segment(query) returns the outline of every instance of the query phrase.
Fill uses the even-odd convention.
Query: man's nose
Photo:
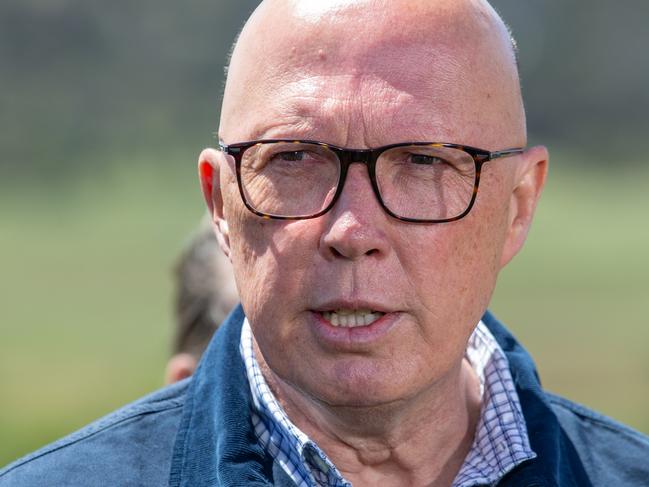
[[[365,256],[381,257],[387,254],[389,248],[386,232],[389,217],[382,208],[372,188],[367,168],[364,164],[352,164],[349,168],[344,186],[340,195],[333,208],[323,217],[328,219],[320,241],[321,249],[327,258],[357,260]]]

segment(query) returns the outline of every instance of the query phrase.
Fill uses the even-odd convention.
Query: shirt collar
[[[346,486],[350,485],[325,454],[308,436],[292,423],[265,381],[254,353],[253,338],[247,317],[242,325],[240,350],[244,363],[252,397],[252,420],[255,432],[262,445],[281,465],[298,486],[324,485],[331,486]]]

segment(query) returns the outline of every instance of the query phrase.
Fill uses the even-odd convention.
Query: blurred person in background
[[[230,263],[228,259],[219,248],[210,219],[205,217],[177,261],[174,274],[175,294],[174,310],[175,320],[173,355],[166,366],[165,383],[170,384],[190,376],[194,371],[202,354],[216,329],[238,302],[238,297]]]
[[[487,2],[478,0],[309,1],[270,0],[262,3],[244,27],[229,65],[219,132],[221,150],[205,149],[198,158],[201,183],[219,245],[232,262],[242,303],[219,328],[191,379],[161,390],[6,468],[0,477],[8,485],[237,485],[544,486],[643,486],[649,476],[647,437],[542,389],[531,356],[487,309],[499,272],[523,247],[545,179],[548,155],[545,147],[528,147],[515,53],[506,27]]]

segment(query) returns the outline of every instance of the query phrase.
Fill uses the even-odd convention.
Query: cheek
[[[295,351],[305,350],[304,323],[305,311],[308,307],[308,293],[314,278],[312,267],[313,256],[308,253],[310,239],[300,235],[287,222],[261,219],[244,209],[233,213],[233,223],[231,227],[232,262],[243,308],[253,328],[253,332],[264,359],[277,374],[283,377],[289,377],[298,362],[306,355]]]
[[[247,314],[267,298],[263,294],[271,287],[273,278],[276,274],[276,267],[273,260],[270,243],[266,236],[269,232],[267,222],[257,217],[247,210],[243,204],[234,177],[228,171],[222,179],[223,211],[224,217],[228,223],[229,233],[230,257],[241,302]]]
[[[309,233],[305,231],[303,222],[288,222],[277,220],[261,219],[246,209],[241,200],[238,190],[228,192],[224,199],[226,217],[230,231],[231,260],[243,308],[251,322],[288,323],[300,310],[305,299],[304,294],[313,266],[313,252],[311,248],[317,244],[317,239],[311,238]]]
[[[427,321],[437,324],[427,332],[437,333],[455,330],[463,337],[468,334],[480,318],[487,307],[495,286],[506,231],[507,213],[501,202],[494,202],[486,193],[469,215],[460,221],[431,227],[418,227],[414,236],[400,254],[400,260],[408,270],[414,297],[425,308],[421,311],[429,317]]]
[[[479,200],[473,210],[466,218],[467,231],[456,239],[456,256],[453,260],[456,270],[456,277],[461,288],[463,301],[474,301],[473,306],[477,307],[481,312],[487,307],[494,289],[500,266],[499,264],[507,232],[508,218],[508,201],[500,189],[503,182],[496,178],[486,178],[484,192],[479,195]]]

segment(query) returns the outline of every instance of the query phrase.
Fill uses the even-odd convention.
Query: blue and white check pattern
[[[497,342],[485,324],[480,321],[469,340],[465,355],[479,378],[482,401],[482,408],[472,447],[452,485],[454,487],[469,487],[479,485],[494,485],[510,471],[522,462],[535,458],[536,454],[531,449],[525,421],[516,389],[511,375],[507,358]]]
[[[472,447],[451,487],[470,487],[478,485],[493,485],[516,466],[525,461],[536,457],[530,446],[526,427],[520,404],[510,372],[506,356],[484,323],[480,322],[469,340],[466,352],[467,359],[479,377],[482,400],[482,410]],[[255,431],[263,448],[280,463],[285,471],[299,487],[351,487],[321,449],[291,422],[266,383],[254,354],[253,339],[249,323],[246,318],[242,329],[240,351],[244,361],[252,396],[254,410],[250,412]]]
[[[272,457],[276,459],[298,487],[326,486],[331,487],[351,487],[321,449],[291,422],[266,383],[254,353],[252,333],[247,317],[243,324],[241,335],[240,350],[244,362],[251,391],[254,410],[250,413],[255,432],[262,446]]]

